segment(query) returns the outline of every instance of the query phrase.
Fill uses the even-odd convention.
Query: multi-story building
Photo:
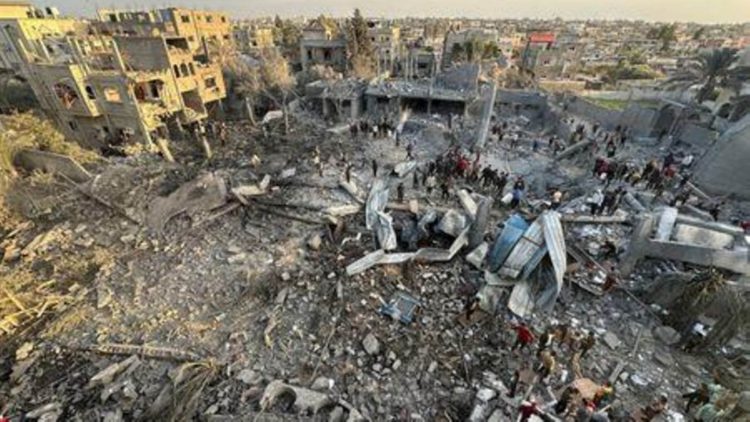
[[[447,68],[455,61],[477,61],[483,57],[485,46],[497,46],[499,35],[498,31],[493,29],[464,29],[466,30],[452,31],[448,32],[445,37],[444,46],[442,57],[442,67]]]
[[[385,23],[376,24],[368,29],[368,34],[373,47],[373,51],[377,61],[378,73],[382,73],[387,71],[393,73],[402,55],[402,51],[400,37],[400,28]]]
[[[54,120],[65,135],[87,146],[100,148],[123,142],[150,142],[154,136],[169,137],[170,130],[181,131],[185,127],[201,121],[220,108],[220,100],[227,95],[219,62],[221,51],[231,43],[225,16],[217,13],[177,9],[143,12],[100,12],[100,21],[86,22],[63,18],[31,8],[32,12],[24,17],[7,13],[0,17],[0,54],[2,61],[28,80],[43,110]]]
[[[264,50],[274,47],[274,40],[273,29],[269,27],[263,27],[251,24],[243,23],[233,26],[233,36],[236,47],[239,51],[252,56],[257,56]]]
[[[318,19],[310,22],[303,30],[300,42],[300,57],[303,71],[315,65],[321,65],[328,66],[339,72],[345,72],[347,65],[347,43],[342,34],[339,34],[337,28],[333,28],[326,25]]]

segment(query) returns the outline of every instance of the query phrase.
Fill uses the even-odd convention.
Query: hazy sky
[[[49,0],[45,2],[34,0],[37,5],[57,5],[64,14],[92,14],[97,7],[140,8],[148,7],[183,6],[210,9],[220,9],[228,12],[234,17],[249,17],[279,14],[283,16],[330,14],[337,16],[348,15],[355,7],[359,7],[365,15],[393,17],[404,16],[456,16],[502,18],[538,17],[545,18],[592,18],[607,19],[620,18],[659,21],[691,21],[712,23],[741,22],[750,22],[750,0],[400,0],[206,0]]]

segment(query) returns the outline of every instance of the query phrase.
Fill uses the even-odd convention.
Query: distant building
[[[269,27],[261,27],[253,25],[242,24],[238,24],[232,30],[236,48],[243,53],[253,56],[258,56],[264,50],[274,47],[273,29]]]
[[[467,30],[454,31],[448,32],[445,37],[442,59],[442,65],[443,69],[447,68],[453,63],[457,61],[479,61],[482,57],[486,46],[497,45],[499,38],[499,34],[497,30],[489,29],[465,29]]]
[[[328,27],[317,19],[309,23],[303,30],[300,42],[300,57],[303,71],[315,65],[320,65],[329,66],[338,72],[342,73],[346,71],[347,63],[346,51],[347,47],[346,39],[338,33],[337,28]]]
[[[402,55],[400,35],[400,28],[395,26],[391,26],[387,24],[378,24],[368,29],[368,34],[373,47],[375,58],[376,56],[379,73],[387,71],[393,73]]]
[[[90,147],[102,147],[123,142],[149,142],[156,136],[168,137],[170,128],[181,132],[182,128],[200,121],[220,108],[220,100],[226,96],[224,81],[219,62],[222,49],[232,46],[226,15],[214,12],[201,12],[184,9],[166,9],[144,12],[100,11],[100,21],[86,22],[62,18],[55,15],[34,13],[21,17],[16,13],[0,16],[0,62],[27,78],[42,108],[66,136]]]

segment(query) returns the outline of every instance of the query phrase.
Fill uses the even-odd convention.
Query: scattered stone
[[[235,377],[238,380],[242,382],[247,385],[252,386],[258,385],[262,383],[263,379],[262,375],[251,369],[246,368],[240,371]]]
[[[307,244],[309,248],[315,251],[319,250],[322,244],[322,240],[320,235],[321,234],[317,233],[312,235],[308,238]]]
[[[614,350],[618,348],[621,344],[621,342],[617,337],[617,336],[610,332],[606,332],[603,337],[603,339],[604,343],[612,349]]]
[[[671,327],[667,326],[661,326],[654,328],[653,333],[654,337],[655,337],[665,344],[670,345],[677,344],[680,340],[680,334],[675,330]]]
[[[334,380],[329,378],[323,377],[317,377],[314,381],[310,388],[314,390],[320,391],[324,391],[332,389],[334,385]]]
[[[372,355],[377,355],[380,351],[381,346],[378,340],[373,333],[369,333],[362,342],[363,347],[367,354]]]
[[[25,359],[29,357],[29,356],[33,350],[34,346],[33,343],[29,342],[25,342],[17,349],[15,354],[16,360],[16,361],[20,361]]]
[[[230,264],[239,264],[245,261],[247,257],[248,256],[244,253],[240,253],[233,255],[228,258],[227,261]]]

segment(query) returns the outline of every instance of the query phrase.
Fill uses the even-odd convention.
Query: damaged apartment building
[[[221,57],[233,47],[229,18],[221,13],[174,8],[136,12],[100,9],[97,20],[83,21],[61,17],[52,8],[43,11],[19,2],[16,6],[0,8],[0,64],[25,78],[31,86],[42,108],[67,136],[86,146],[98,148],[125,143],[149,143],[157,137],[175,138],[185,128],[221,111],[220,101],[226,94],[220,63]]]

